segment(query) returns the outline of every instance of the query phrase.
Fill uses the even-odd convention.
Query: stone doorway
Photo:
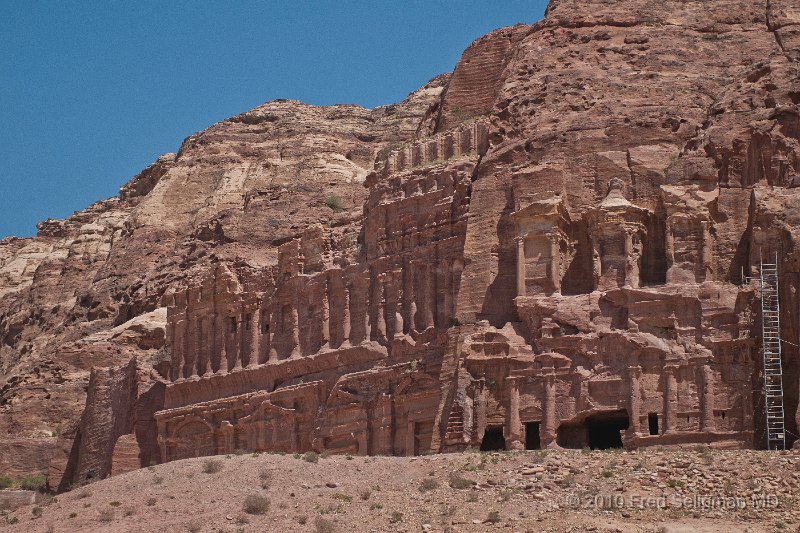
[[[505,450],[505,439],[503,435],[503,430],[502,426],[487,426],[485,430],[482,442],[481,441],[480,451],[498,451]]]
[[[623,448],[621,432],[629,427],[629,417],[625,410],[611,412],[593,415],[586,418],[586,424],[588,444],[591,449],[600,449]]]
[[[525,424],[525,450],[541,450],[540,433],[540,422],[529,422]]]
[[[648,427],[650,435],[659,435],[659,422],[657,413],[648,413]]]

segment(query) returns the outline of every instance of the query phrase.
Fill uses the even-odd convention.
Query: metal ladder
[[[762,346],[767,442],[767,448],[771,450],[785,450],[785,435],[781,354],[778,258],[776,254],[774,263],[765,263],[762,256],[760,263],[761,313],[762,321]]]

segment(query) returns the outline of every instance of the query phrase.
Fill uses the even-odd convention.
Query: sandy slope
[[[580,452],[465,453],[410,458],[330,456],[315,463],[291,455],[259,454],[185,460],[131,472],[62,494],[53,503],[41,507],[41,517],[35,519],[33,507],[21,508],[0,524],[2,531],[92,531],[115,532],[162,531],[225,532],[294,531],[342,532],[359,531],[525,531],[737,532],[796,531],[800,522],[800,513],[795,502],[800,475],[800,455],[699,449],[690,451]],[[243,504],[248,495],[263,495],[270,501],[266,515],[245,514]],[[215,473],[203,473],[209,460],[217,461],[222,469]],[[474,481],[465,488],[453,488],[463,479]],[[14,526],[6,523],[13,516],[19,520]],[[498,521],[490,523],[494,510]]]

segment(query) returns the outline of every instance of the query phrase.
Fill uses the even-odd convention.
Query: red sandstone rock
[[[84,482],[141,464],[244,449],[414,455],[485,445],[510,448],[709,443],[715,446],[757,447],[763,436],[763,399],[759,394],[758,292],[740,278],[753,273],[760,256],[780,257],[783,337],[797,341],[800,330],[797,186],[800,181],[800,83],[797,76],[798,12],[790,2],[731,0],[675,2],[553,0],[542,22],[498,30],[471,45],[450,77],[439,77],[400,104],[370,111],[352,106],[320,108],[284,101],[269,103],[187,138],[178,154],[164,156],[123,188],[121,195],[63,221],[47,221],[35,240],[5,240],[0,248],[0,361],[9,377],[2,391],[4,429],[21,438],[59,420],[69,421],[73,456],[58,452],[52,472],[65,472],[59,485]],[[786,427],[797,434],[798,352],[784,346]],[[48,413],[38,387],[58,380],[72,407]],[[83,385],[91,366],[112,367],[92,370],[85,413],[77,424]]]

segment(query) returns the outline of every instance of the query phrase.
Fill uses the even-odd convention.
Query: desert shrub
[[[38,506],[34,506],[31,511],[34,518],[39,518],[41,517],[43,513],[43,509],[42,508]]]
[[[14,483],[13,479],[7,476],[0,476],[0,489],[3,489],[12,487]]]
[[[370,509],[373,510],[379,510],[383,509],[383,505],[380,503],[379,502],[375,502],[370,505]]]
[[[371,492],[369,489],[365,489],[360,492],[360,496],[361,500],[365,501],[369,500],[370,496],[371,496]]]
[[[495,524],[501,521],[500,515],[498,511],[490,511],[485,521],[486,522],[493,524]]]
[[[393,524],[402,522],[404,516],[402,512],[397,511],[393,511],[389,519],[389,522]]]
[[[434,479],[430,478],[425,478],[421,483],[419,487],[419,492],[426,492],[434,490],[439,486],[438,482]]]
[[[268,470],[263,470],[259,472],[259,477],[261,484],[261,488],[265,490],[269,489],[271,485],[272,477],[272,473]]]
[[[154,506],[156,503],[156,498],[152,497],[150,499],[149,497],[146,503],[147,506]]]
[[[320,516],[317,516],[314,523],[316,533],[333,533],[335,529],[334,523],[330,520],[324,518]]]
[[[460,489],[464,489],[471,488],[473,483],[470,479],[462,476],[456,472],[451,472],[448,478],[448,483],[451,488],[462,490]]]
[[[250,494],[246,497],[244,502],[243,509],[245,513],[255,515],[262,515],[267,513],[270,503],[269,499],[261,495]]]
[[[308,516],[306,515],[302,515],[297,517],[297,520],[300,525],[304,525],[306,524],[308,520]]]
[[[319,456],[322,459],[327,459],[331,454],[330,450],[325,449],[325,450],[322,451]]]
[[[20,488],[27,490],[43,490],[46,484],[46,477],[42,474],[38,474],[40,475],[31,476],[23,479],[20,483]]]
[[[318,454],[316,452],[312,451],[307,451],[302,457],[303,460],[307,462],[313,463],[317,463],[319,458]]]
[[[114,513],[112,509],[104,509],[99,512],[98,517],[98,521],[105,522],[109,522],[113,521],[114,517]]]
[[[70,519],[75,518],[78,516],[76,512],[71,512],[69,515],[69,517]]]
[[[330,195],[326,200],[326,204],[333,212],[338,213],[343,211],[344,209],[341,198],[335,195]]]
[[[109,502],[109,505],[113,507],[119,507],[121,504],[121,502],[114,500],[116,501],[113,501]]]
[[[505,489],[500,492],[500,494],[501,500],[505,502],[510,501],[515,491],[512,489]]]
[[[162,484],[164,480],[163,476],[157,475],[155,477],[154,475],[153,482],[155,484]]]
[[[203,473],[210,474],[217,473],[221,471],[223,467],[222,461],[215,459],[211,459],[205,461],[203,465],[203,470],[202,468]]]
[[[341,501],[349,503],[353,500],[352,496],[346,495],[348,494],[339,493],[335,493],[334,495],[333,493],[333,498]]]

